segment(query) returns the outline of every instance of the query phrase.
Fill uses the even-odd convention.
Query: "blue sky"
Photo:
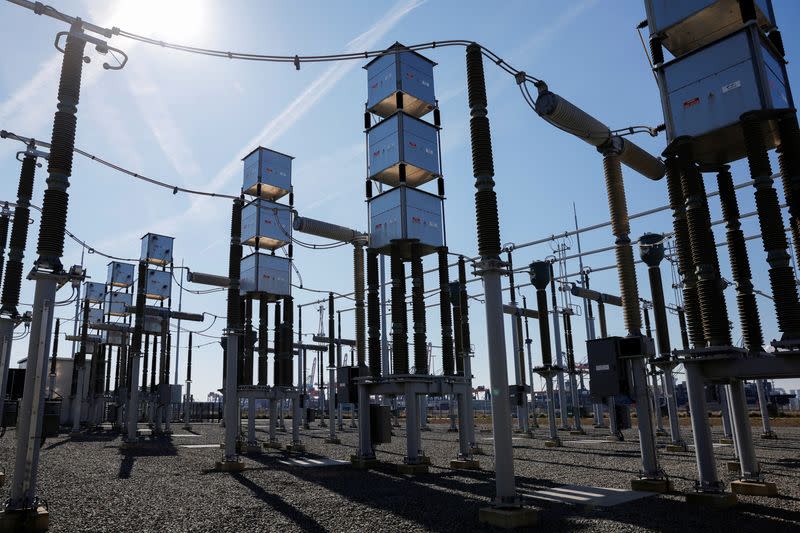
[[[146,175],[185,186],[236,194],[241,183],[241,156],[260,144],[294,156],[295,205],[301,214],[361,229],[367,227],[363,190],[365,152],[362,116],[367,84],[361,61],[303,66],[299,72],[290,65],[230,61],[169,51],[116,37],[109,43],[129,53],[130,61],[122,72],[103,71],[100,58],[85,66],[75,145]],[[490,3],[473,1],[269,2],[215,2],[53,1],[54,8],[97,22],[166,40],[239,51],[300,55],[383,48],[398,40],[407,44],[456,38],[475,40],[491,48],[511,64],[547,81],[550,87],[615,128],[638,124],[656,125],[663,121],[657,89],[635,27],[646,16],[640,0],[555,2],[521,1]],[[591,147],[543,122],[525,105],[512,78],[488,63],[486,69],[502,241],[521,243],[572,229],[572,201],[582,226],[608,220],[600,157]],[[175,236],[176,261],[202,272],[226,273],[229,203],[220,200],[194,198],[146,185],[76,155],[70,190],[69,229],[99,250],[125,257],[137,256],[140,236],[150,231]],[[0,6],[0,128],[49,141],[61,56],[52,46],[54,34],[67,28],[61,23],[6,3]],[[447,236],[450,249],[472,257],[476,253],[472,174],[462,48],[448,48],[425,54],[436,62],[435,81],[442,114],[443,166],[447,189]],[[349,293],[352,287],[350,250],[312,251],[295,248],[296,262],[306,287]],[[212,344],[195,349],[193,393],[199,398],[220,386],[221,350]],[[629,209],[634,212],[666,204],[666,187],[626,171]],[[0,142],[0,199],[15,200],[19,167],[13,156],[22,145],[8,141]],[[482,305],[474,301],[471,308],[476,384],[489,384]],[[775,9],[789,59],[800,55],[800,41],[790,24],[800,19],[800,4],[787,0],[776,0]],[[222,295],[184,295],[184,310],[226,313]],[[632,221],[632,236],[672,230],[668,212]],[[748,244],[757,289],[769,291],[765,255],[758,240]],[[584,251],[613,244],[609,228],[587,233],[582,239]],[[517,266],[552,254],[550,243],[520,250],[514,257]],[[766,338],[777,337],[772,301],[758,297]],[[618,294],[616,275],[611,269],[592,275],[592,288]],[[106,259],[88,254],[86,264],[94,280],[104,281]],[[575,337],[578,360],[585,359],[583,322],[577,318]],[[662,150],[665,140],[637,136],[638,143],[655,154]],[[64,261],[67,265],[80,262],[80,247],[68,239]],[[587,257],[586,265],[597,268],[613,264],[613,253]],[[311,305],[304,310],[305,331],[316,332],[318,315]],[[429,340],[438,345],[438,314],[431,309],[428,325]],[[26,271],[34,258],[38,220],[30,229]],[[609,331],[622,334],[621,312],[610,309]],[[40,206],[46,172],[38,171],[33,203]],[[753,210],[752,190],[739,191],[741,212]],[[746,163],[732,165],[736,183],[747,179]],[[14,344],[13,360],[24,357],[28,339]],[[726,293],[731,321],[738,323],[731,288]],[[641,296],[649,298],[645,270],[638,271]],[[758,233],[757,220],[742,221],[745,235]],[[296,303],[313,302],[315,294],[296,290]],[[730,279],[726,248],[720,248],[723,274]],[[352,336],[352,315],[344,313],[343,332]],[[32,300],[32,283],[23,284],[22,302]],[[800,78],[795,62],[788,64],[790,81]],[[719,219],[718,201],[711,200],[712,219]],[[676,320],[672,322],[673,345],[679,342]],[[69,356],[70,343],[60,343],[61,356]],[[539,345],[536,324],[531,324],[534,347]],[[195,346],[212,340],[195,336]],[[207,333],[220,332],[220,320]],[[481,292],[477,283],[470,286],[470,293]],[[711,175],[706,188],[716,189]],[[185,334],[180,357],[185,361]],[[718,225],[717,241],[725,239]],[[577,271],[577,260],[567,270]]]

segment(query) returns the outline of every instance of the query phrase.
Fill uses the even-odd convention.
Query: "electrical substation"
[[[2,147],[13,146],[19,178],[7,176],[0,200],[0,531],[460,531],[509,529],[567,531],[800,530],[800,389],[800,313],[800,132],[787,69],[796,20],[778,20],[772,0],[643,0],[624,4],[641,22],[629,29],[650,86],[632,87],[622,70],[602,82],[661,99],[654,124],[641,126],[619,101],[585,105],[593,89],[571,86],[520,54],[507,63],[496,44],[480,39],[398,43],[388,31],[377,45],[340,53],[269,55],[200,47],[129,32],[124,17],[109,27],[38,1],[8,0],[0,10],[57,27],[52,55],[58,62],[57,102],[13,100],[16,107],[55,108],[50,141],[0,108]],[[192,67],[215,75],[221,62],[268,70],[274,82],[325,64],[335,76],[358,77],[360,90],[343,101],[317,93],[324,106],[355,110],[349,123],[315,122],[326,135],[357,138],[360,174],[341,170],[332,156],[314,177],[307,162],[328,148],[263,134],[248,145],[231,147],[205,115],[209,135],[235,154],[236,183],[213,179],[207,187],[149,171],[146,156],[133,168],[87,148],[77,133],[95,126],[79,112],[79,99],[101,99],[97,86],[127,76],[144,50],[190,60]],[[142,194],[104,187],[103,206],[135,204],[140,219],[124,221],[129,232],[147,222],[139,244],[96,215],[98,199],[83,198],[78,168],[137,183]],[[531,163],[519,176],[503,176],[508,131],[493,114],[510,106],[539,136],[524,146]],[[137,194],[190,198],[192,213],[214,221],[188,237],[185,219],[152,209]],[[561,177],[537,173],[552,138],[567,143],[570,156],[558,155]],[[310,195],[314,178],[338,183],[334,211]],[[520,211],[500,199],[523,180],[538,183]],[[604,196],[587,198],[573,175],[588,170]],[[543,204],[569,211],[570,228],[560,227]],[[577,210],[594,209],[596,224],[579,226]],[[466,101],[465,123],[444,120]],[[50,44],[28,38],[12,45],[29,50]],[[500,86],[513,90],[514,98],[494,98]],[[158,138],[182,158],[174,139]]]

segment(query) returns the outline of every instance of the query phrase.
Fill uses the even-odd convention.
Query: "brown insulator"
[[[428,365],[427,342],[425,318],[424,276],[420,245],[414,241],[411,245],[412,310],[413,323],[414,355],[414,372],[417,374],[427,375],[429,371]]]
[[[156,392],[156,371],[157,363],[158,341],[158,337],[154,335],[153,340],[151,365],[150,374],[150,383],[149,387],[151,392]]]
[[[52,349],[51,362],[49,374],[54,376],[56,373],[56,362],[58,350],[58,346],[60,330],[60,319],[57,318],[55,323],[54,332],[54,336],[52,345]]]
[[[252,328],[253,300],[251,295],[247,295],[242,298],[244,306],[244,315],[245,319],[244,326],[244,334],[242,338],[243,342],[243,371],[239,381],[243,385],[253,385],[253,379],[254,339],[254,333]]]
[[[378,253],[375,249],[367,248],[367,312],[368,334],[368,362],[371,376],[378,378],[381,374],[382,363],[381,356],[381,338],[380,315]]]
[[[761,351],[763,343],[763,336],[759,313],[753,291],[750,264],[743,233],[739,222],[740,214],[732,177],[728,166],[724,165],[718,172],[717,181],[722,212],[726,225],[726,237],[733,279],[736,290],[736,297],[741,329],[745,347],[750,351]]]
[[[788,252],[788,244],[785,233],[777,193],[773,186],[771,177],[772,173],[766,147],[764,143],[762,125],[756,117],[743,117],[742,124],[748,161],[755,190],[755,200],[761,232],[763,245],[770,267],[768,271],[779,328],[785,339],[800,339],[800,303]]]
[[[366,333],[365,300],[364,256],[364,251],[362,243],[355,243],[353,248],[354,258],[354,282],[356,345],[357,366],[361,367],[365,365],[366,353]]]
[[[466,48],[468,98],[470,107],[470,130],[473,166],[473,174],[475,178],[475,204],[479,254],[483,257],[499,258],[500,248],[499,216],[493,178],[494,174],[490,126],[487,114],[487,105],[482,53],[479,45],[473,43]]]
[[[731,346],[731,340],[727,310],[723,291],[724,287],[719,270],[719,263],[712,229],[705,188],[702,176],[693,158],[691,143],[687,142],[680,146],[678,155],[681,171],[681,186],[686,202],[686,213],[691,251],[696,273],[699,306],[705,340],[708,346]]]
[[[684,307],[678,307],[677,312],[679,321],[679,325],[681,334],[682,346],[684,350],[688,350],[690,345],[689,344],[689,338],[687,329],[686,316],[685,312]]]
[[[780,142],[777,151],[785,198],[788,205],[790,217],[790,224],[796,262],[800,263],[800,133],[796,113],[789,113],[778,121],[779,128]]]
[[[0,216],[0,278],[2,277],[5,258],[5,250],[8,243],[8,234],[10,218],[7,208],[3,207]]]
[[[641,328],[641,317],[638,304],[639,300],[638,289],[632,248],[629,236],[630,231],[625,193],[620,161],[617,153],[614,148],[605,150],[603,161],[605,179],[611,222],[612,232],[615,237],[615,251],[625,327],[629,335],[639,335]]]
[[[448,251],[447,247],[442,247],[437,250],[438,256],[438,271],[439,279],[441,336],[442,342],[442,366],[444,375],[454,375],[453,337],[451,308],[449,296],[449,282]]]
[[[391,289],[392,335],[393,374],[404,375],[409,373],[408,349],[406,308],[405,295],[405,270],[398,245],[393,243],[390,256],[392,285]]]

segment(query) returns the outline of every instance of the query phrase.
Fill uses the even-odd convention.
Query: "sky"
[[[191,188],[238,195],[242,176],[241,158],[259,144],[293,156],[295,206],[301,215],[366,230],[364,108],[368,86],[362,60],[294,66],[198,56],[142,44],[117,36],[108,42],[131,58],[123,71],[102,70],[103,57],[86,47],[92,61],[84,67],[75,146],[141,174]],[[397,41],[408,44],[458,38],[480,42],[519,69],[546,81],[550,87],[615,129],[632,125],[656,125],[664,122],[658,91],[635,27],[646,16],[641,0],[552,2],[525,0],[491,3],[468,0],[421,0],[326,2],[51,0],[51,5],[68,14],[167,41],[243,52],[310,55],[385,48]],[[581,227],[609,220],[600,157],[592,147],[542,121],[524,102],[512,77],[485,63],[502,243],[521,244],[574,229],[573,204]],[[230,202],[179,194],[132,179],[76,154],[71,181],[68,229],[98,250],[125,258],[138,256],[141,236],[149,232],[175,236],[175,261],[199,272],[227,274]],[[4,2],[0,7],[0,128],[49,142],[61,57],[52,45],[55,34],[68,28],[60,22]],[[445,207],[449,250],[472,258],[477,252],[463,48],[444,48],[423,53],[438,64],[433,73],[442,117],[442,156],[447,195]],[[352,291],[351,249],[311,250],[295,247],[295,262],[306,288],[344,293]],[[194,336],[193,393],[198,400],[221,386],[222,353],[216,341],[224,322],[182,323],[183,328],[205,332]],[[629,211],[634,213],[667,204],[666,185],[625,171]],[[483,304],[473,299],[470,310],[475,385],[489,385]],[[14,157],[23,145],[7,140],[0,143],[0,200],[15,201],[19,164]],[[800,53],[800,38],[792,26],[800,17],[800,4],[789,0],[775,0],[775,12],[789,60]],[[514,252],[515,267],[548,257],[560,243],[577,252],[577,239],[555,239]],[[224,293],[199,295],[183,292],[183,310],[225,315]],[[755,288],[769,293],[766,258],[759,240],[748,241]],[[667,211],[631,221],[631,237],[673,229]],[[757,297],[766,339],[779,337],[771,299]],[[584,252],[614,244],[609,227],[581,235]],[[612,269],[592,273],[591,288],[619,294],[616,272]],[[96,281],[105,281],[107,259],[91,253],[85,255],[86,272]],[[577,361],[586,361],[583,310],[573,319]],[[25,259],[25,272],[33,265],[39,217],[34,212]],[[666,143],[663,133],[658,139],[638,134],[634,140],[653,154],[661,153]],[[319,317],[316,304],[303,307],[304,332],[316,333]],[[427,327],[430,342],[440,346],[438,311],[429,308]],[[614,264],[613,252],[584,257],[584,265],[596,269]],[[81,246],[67,239],[64,265],[81,263]],[[180,350],[179,383],[184,381],[187,334],[183,332],[179,349],[173,332],[173,350]],[[725,294],[736,340],[740,339],[733,288]],[[41,206],[47,166],[37,172],[33,203]],[[609,332],[624,335],[620,310],[609,309]],[[754,210],[752,189],[737,192],[742,213]],[[311,304],[320,294],[295,288],[296,304]],[[732,164],[735,183],[749,179],[745,161]],[[63,329],[72,330],[72,306],[58,308]],[[28,338],[13,345],[12,362],[26,357]],[[662,268],[669,303],[676,303],[667,263]],[[352,312],[342,313],[343,335],[354,336]],[[638,267],[640,296],[650,298],[645,269]],[[718,248],[723,276],[731,278],[726,248]],[[530,323],[535,361],[539,361],[538,324]],[[759,233],[756,218],[741,221],[746,236]],[[510,324],[506,319],[508,369],[513,383]],[[31,303],[34,284],[24,281],[21,302]],[[673,347],[680,343],[676,318],[669,316]],[[800,79],[800,68],[788,63],[789,80]],[[721,218],[717,199],[709,201],[713,220]],[[71,356],[71,343],[61,341],[59,357]],[[800,388],[800,380],[775,382],[786,389]],[[526,286],[520,290],[533,306],[534,292]],[[480,282],[469,284],[470,294],[481,294]],[[707,190],[716,190],[714,176],[706,176]],[[716,241],[724,240],[723,226],[715,226]],[[578,272],[578,260],[569,260],[567,271]],[[428,289],[438,282],[433,274],[424,279]],[[424,266],[431,269],[437,262],[430,256]],[[336,305],[348,309],[352,302],[339,300]]]

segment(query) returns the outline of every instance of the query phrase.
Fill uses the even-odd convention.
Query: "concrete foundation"
[[[773,497],[778,495],[776,484],[772,482],[760,482],[744,480],[740,480],[731,482],[731,492],[737,495],[760,496]]]
[[[560,440],[545,440],[544,443],[545,447],[551,448],[564,446],[563,445]]]
[[[326,438],[324,442],[328,444],[341,444],[341,440],[338,438]]]
[[[725,438],[723,437],[722,439],[721,437],[719,442],[720,444],[731,445],[733,444],[733,439],[729,438]]]
[[[240,472],[244,470],[246,465],[241,461],[217,461],[214,470],[220,472]]]
[[[615,442],[619,442],[623,440],[622,438],[617,435],[608,435],[604,437],[605,440]]]
[[[262,446],[267,449],[282,449],[283,445],[279,442],[275,441],[276,442],[264,442]]]
[[[377,459],[366,459],[353,455],[350,458],[351,465],[355,468],[361,470],[365,470],[377,467],[379,463]]]
[[[30,509],[15,511],[11,511],[7,510],[0,513],[0,531],[17,532],[15,531],[26,532],[35,532],[46,531],[49,527],[49,513],[42,505],[34,509]]]
[[[726,467],[728,472],[740,472],[740,463],[737,461],[727,461],[726,463]]]
[[[501,508],[488,507],[479,509],[479,522],[500,528],[509,529],[527,527],[531,527],[537,524],[539,520],[539,514],[537,510],[528,508]]]
[[[450,468],[452,469],[481,470],[480,464],[477,460],[471,459],[459,459],[455,460],[450,460]]]
[[[764,432],[759,436],[763,439],[771,440],[778,439],[778,435],[775,432],[771,431],[769,432]]]
[[[630,483],[632,490],[637,491],[660,493],[667,493],[672,491],[672,485],[670,481],[666,479],[648,479],[640,478],[638,479],[632,479]]]
[[[243,453],[251,454],[260,453],[263,451],[263,447],[258,444],[249,444],[243,447]]]
[[[286,445],[285,450],[285,451],[295,453],[304,453],[306,450],[305,445],[297,443],[299,444],[294,444]]]
[[[587,433],[583,430],[571,430],[569,433],[570,435],[575,436],[581,436],[586,434]]]
[[[670,452],[685,452],[688,450],[687,449],[686,445],[674,444],[669,444],[665,446],[665,451]]]
[[[429,465],[420,463],[421,464],[397,464],[397,472],[401,474],[409,475],[413,475],[426,474],[429,472]]]
[[[686,493],[686,502],[690,504],[723,509],[733,507],[737,502],[736,494],[730,493],[696,492]]]

